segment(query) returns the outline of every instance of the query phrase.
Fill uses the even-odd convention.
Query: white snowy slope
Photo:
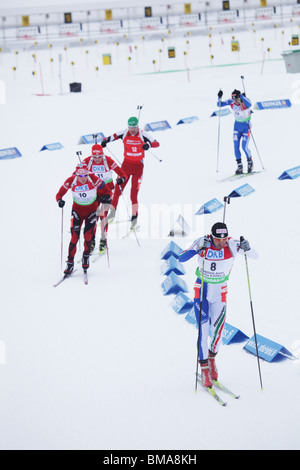
[[[275,30],[264,31],[264,46],[272,49],[263,67],[261,39],[251,31],[238,34],[242,49],[238,57],[230,50],[231,33],[189,38],[190,82],[185,70],[184,53],[187,38],[166,41],[161,58],[161,71],[184,70],[180,72],[151,74],[162,41],[140,44],[128,64],[128,44],[95,46],[87,56],[83,48],[70,48],[64,57],[62,74],[64,94],[60,95],[57,57],[64,49],[37,51],[38,61],[34,64],[31,50],[1,55],[1,79],[6,83],[6,104],[0,106],[1,149],[16,146],[24,155],[14,160],[1,160],[1,294],[0,339],[7,355],[0,365],[0,449],[7,449],[277,449],[299,449],[300,373],[298,360],[271,364],[261,361],[264,391],[260,390],[256,358],[242,350],[243,344],[223,346],[218,356],[219,377],[227,386],[241,395],[240,401],[226,396],[227,408],[222,408],[202,390],[194,393],[197,330],[169,307],[173,296],[162,295],[161,252],[170,240],[167,236],[171,226],[169,208],[176,219],[181,213],[192,227],[191,236],[175,240],[183,249],[223,217],[222,210],[207,216],[194,216],[201,205],[215,197],[222,201],[230,192],[247,181],[256,191],[247,197],[232,199],[225,215],[231,236],[245,236],[260,254],[259,261],[249,260],[250,279],[257,333],[283,345],[297,357],[300,353],[299,290],[298,285],[300,262],[299,234],[300,179],[279,182],[278,177],[285,170],[299,165],[299,74],[287,74],[280,54],[287,46],[291,29],[282,34]],[[140,197],[141,205],[139,247],[134,237],[123,239],[127,224],[112,225],[109,231],[110,268],[105,257],[89,267],[89,286],[84,285],[80,264],[76,273],[56,289],[52,285],[60,278],[61,212],[55,201],[56,192],[77,164],[76,150],[89,156],[90,146],[77,146],[80,136],[100,131],[107,135],[126,126],[127,120],[143,104],[141,124],[167,119],[173,128],[154,134],[161,146],[153,152],[162,162],[147,153]],[[241,75],[245,77],[246,91],[252,102],[288,98],[293,100],[292,108],[254,112],[253,133],[266,172],[235,182],[216,182],[235,171],[232,140],[233,117],[221,117],[219,174],[216,173],[218,118],[209,116],[216,110],[216,94],[221,87],[228,98],[234,87],[242,90]],[[229,284],[228,321],[249,336],[253,335],[245,262],[242,256],[236,260]],[[69,240],[71,193],[65,196],[63,248],[65,261]],[[192,298],[196,260],[189,260],[185,277]],[[42,145],[61,141],[63,150],[40,152]],[[69,82],[82,82],[82,94],[68,94]],[[116,141],[108,147],[122,162],[122,145]],[[102,53],[112,52],[113,66],[102,67]],[[179,119],[196,115],[200,120],[188,125],[176,125]],[[176,58],[173,62],[167,58],[167,46],[176,46]],[[256,170],[263,166],[251,142]],[[39,62],[43,73],[44,96],[35,96],[41,89]],[[122,199],[119,208],[119,219],[126,217],[126,207]],[[209,40],[213,43],[214,64],[210,63]],[[125,201],[129,205],[129,189],[125,190]],[[11,70],[17,59],[18,65],[15,73]]]

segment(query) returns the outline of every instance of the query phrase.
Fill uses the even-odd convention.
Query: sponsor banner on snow
[[[258,354],[260,358],[269,362],[277,362],[287,358],[293,360],[297,358],[291,354],[286,348],[279,344],[275,342],[260,335],[256,335],[258,351]],[[257,355],[256,350],[255,336],[252,336],[246,344],[243,349],[252,354]]]
[[[48,150],[51,151],[61,149],[63,148],[62,144],[58,142],[55,143],[47,144],[42,147],[40,151]]]
[[[147,123],[144,129],[144,130],[149,131],[160,131],[170,129],[171,127],[167,120],[163,120],[165,121],[160,121],[149,123]]]
[[[205,214],[212,213],[222,208],[223,206],[223,204],[217,199],[215,198],[205,203],[196,213],[196,215],[200,215]]]
[[[232,343],[237,343],[246,341],[250,338],[240,330],[237,328],[233,326],[228,323],[225,323],[222,334],[222,340],[223,344],[228,345]]]
[[[97,139],[100,143],[105,137],[105,136],[102,132],[98,132],[98,133],[84,135],[80,137],[78,144],[91,144],[91,145],[95,144],[95,137],[93,136],[97,135]]]
[[[161,285],[163,293],[163,295],[177,294],[181,291],[184,292],[188,292],[188,289],[186,284],[184,280],[178,276],[173,272],[171,272],[171,274],[167,277]]]
[[[189,312],[193,306],[193,301],[190,300],[183,292],[179,292],[170,303],[171,306],[176,313],[181,314]]]
[[[291,169],[289,169],[283,172],[278,178],[280,180],[291,179],[295,179],[299,177],[300,175],[300,166],[298,166]]]
[[[197,121],[200,119],[196,116],[192,116],[190,117],[184,118],[179,120],[177,123],[177,125],[182,124],[189,124],[193,122]]]
[[[175,272],[175,274],[180,275],[184,275],[186,271],[185,270],[184,266],[178,261],[179,260],[172,255],[165,261],[165,262],[161,267],[161,273],[164,275],[168,275],[172,272]]]
[[[256,102],[254,108],[258,110],[274,109],[283,108],[288,108],[292,106],[291,101],[288,99],[284,99],[286,100],[274,100],[268,101]]]
[[[243,197],[247,196],[255,191],[253,187],[252,187],[248,184],[244,184],[230,193],[228,197],[230,198],[233,197]]]
[[[225,109],[220,109],[216,111],[213,112],[210,117],[217,116],[222,116],[220,117],[225,116],[231,114],[231,111],[227,108],[223,108]]]
[[[0,160],[8,159],[12,159],[17,158],[22,156],[22,155],[19,150],[15,147],[12,148],[0,149]]]
[[[178,259],[180,253],[183,251],[182,248],[173,241],[171,241],[165,248],[162,252],[161,255],[161,259],[167,259],[171,256],[173,256]]]

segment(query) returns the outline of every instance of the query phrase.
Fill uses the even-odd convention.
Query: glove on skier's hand
[[[58,202],[58,206],[61,208],[63,208],[65,204],[65,201],[61,199],[60,199],[56,202]]]
[[[240,242],[240,245],[241,249],[245,252],[250,250],[250,245],[248,240],[244,239]]]
[[[208,248],[210,245],[210,240],[209,236],[206,235],[206,236],[200,238],[196,248],[196,251],[199,252],[206,248]]]
[[[124,177],[118,177],[116,181],[118,185],[122,185],[125,181],[126,178]]]
[[[103,194],[105,195],[101,195],[100,198],[101,203],[106,204],[110,204],[111,202],[111,198],[109,194]]]

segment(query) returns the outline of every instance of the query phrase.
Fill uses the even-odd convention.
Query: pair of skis
[[[59,281],[55,283],[53,287],[57,287],[58,286],[63,282],[74,274],[77,270],[78,269],[74,269],[70,274],[64,274],[62,278]],[[84,284],[87,285],[88,285],[88,279],[87,270],[85,269],[83,270],[83,274]]]
[[[266,170],[262,170],[260,171],[252,171],[248,173],[235,174],[230,176],[223,179],[217,180],[218,182],[233,181],[238,180],[245,177],[250,176],[252,176],[263,172]]]
[[[216,392],[214,387],[218,388],[220,390],[235,399],[239,399],[241,397],[240,396],[234,393],[218,380],[213,380],[213,387],[204,387],[202,383],[201,376],[197,376],[197,381],[206,392],[222,406],[227,406],[227,404]]]

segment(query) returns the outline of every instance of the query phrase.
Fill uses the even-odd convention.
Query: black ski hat
[[[232,96],[240,97],[241,93],[239,90],[235,89],[234,90],[232,93]]]
[[[227,238],[228,236],[228,230],[226,224],[221,222],[218,222],[214,224],[211,229],[211,234],[213,237],[222,239],[223,238]]]

